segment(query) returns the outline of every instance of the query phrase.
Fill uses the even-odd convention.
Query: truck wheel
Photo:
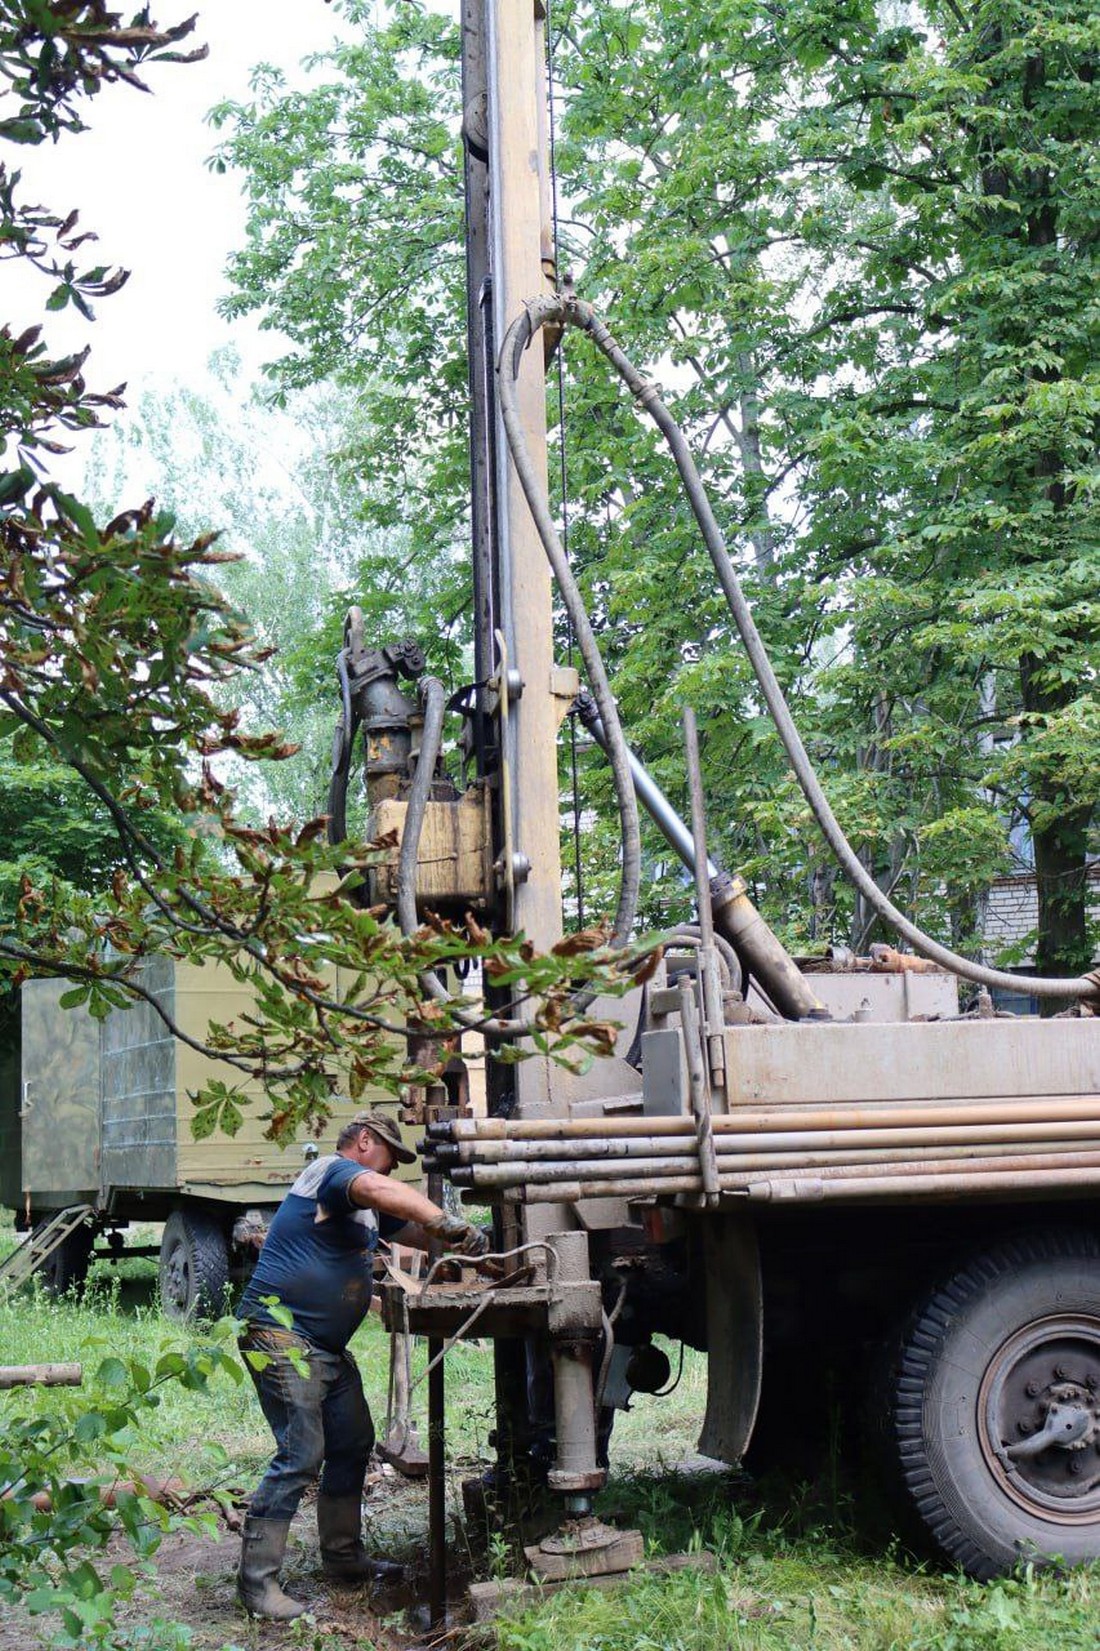
[[[1100,1558],[1100,1240],[1088,1230],[1047,1229],[1006,1242],[979,1255],[927,1299],[904,1331],[879,1412],[904,1499],[939,1549],[974,1577],[986,1580],[1029,1560],[1083,1563]]]
[[[36,1275],[48,1293],[56,1299],[71,1292],[77,1298],[82,1294],[90,1265],[94,1243],[94,1232],[90,1225],[86,1224],[73,1230],[53,1251]],[[32,1238],[41,1232],[47,1222],[39,1222],[32,1231]]]
[[[162,1311],[166,1317],[180,1320],[195,1317],[214,1317],[222,1312],[229,1278],[229,1261],[226,1235],[219,1221],[206,1212],[187,1209],[172,1211],[165,1225],[160,1249],[159,1284]]]

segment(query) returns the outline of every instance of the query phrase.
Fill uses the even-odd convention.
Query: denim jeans
[[[253,1324],[239,1342],[242,1353],[263,1353],[269,1362],[258,1370],[244,1357],[266,1419],[274,1435],[278,1449],[249,1506],[254,1518],[292,1519],[306,1488],[320,1475],[320,1492],[334,1498],[361,1497],[375,1434],[357,1365],[349,1352],[337,1354],[315,1346],[289,1331]],[[306,1361],[306,1374],[298,1374],[286,1352],[295,1347]]]

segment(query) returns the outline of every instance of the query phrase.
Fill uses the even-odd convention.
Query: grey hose
[[[925,934],[902,913],[878,887],[846,839],[817,778],[756,627],[685,438],[655,389],[634,367],[590,305],[572,296],[543,298],[527,305],[526,315],[510,330],[509,337],[524,325],[530,334],[550,321],[575,326],[587,332],[664,435],[684,483],[687,495],[766,703],[803,792],[835,857],[869,904],[921,953],[955,974],[979,984],[1020,993],[1021,977],[984,966],[957,954]],[[1028,977],[1026,991],[1047,998],[1096,998],[1100,993],[1100,973],[1076,977]]]
[[[725,989],[740,990],[742,985],[742,966],[735,950],[725,937],[716,933],[713,937],[713,944],[724,974],[723,985]],[[683,924],[670,931],[664,939],[698,949],[702,943],[699,927],[693,924]]]
[[[598,646],[582,598],[571,571],[544,494],[544,490],[526,444],[516,405],[515,387],[524,350],[551,314],[537,303],[529,306],[509,329],[500,352],[499,383],[501,413],[515,468],[576,636],[588,678],[607,736],[607,748],[618,804],[622,844],[622,867],[619,899],[611,939],[613,946],[626,945],[633,927],[640,884],[641,857],[639,824],[629,753]],[[552,314],[560,314],[560,304],[554,300]]]

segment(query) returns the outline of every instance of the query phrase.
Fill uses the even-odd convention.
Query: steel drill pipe
[[[707,1077],[705,1116],[700,1119],[700,1162],[704,1180],[709,1182],[714,1176],[713,1154],[710,1148],[712,1093],[723,1094],[726,1086],[725,1029],[715,939],[709,880],[712,869],[706,851],[705,807],[695,712],[691,705],[684,705],[682,715],[691,809],[697,915],[700,940],[697,962],[701,1017],[700,1038],[705,1045]],[[681,993],[688,985],[681,979]]]
[[[607,1177],[614,1172],[614,1163],[589,1163],[582,1160],[519,1165],[499,1164],[452,1172],[451,1179],[454,1185],[461,1187],[497,1187],[524,1184],[544,1184],[559,1180],[586,1179]],[[699,1156],[695,1152],[660,1158],[633,1159],[624,1174],[633,1179],[690,1173],[699,1170]]]
[[[616,1175],[615,1165],[579,1162],[540,1165],[523,1173],[515,1173],[506,1166],[493,1166],[484,1172],[469,1171],[470,1179],[454,1180],[457,1187],[487,1190],[526,1185],[546,1185],[572,1181],[615,1180],[620,1186],[639,1180],[665,1179],[689,1174],[699,1166],[694,1155],[652,1160],[634,1160]],[[762,1153],[718,1160],[719,1188],[759,1170],[776,1169],[796,1175],[810,1169],[823,1174],[846,1173],[854,1166],[867,1166],[852,1173],[880,1173],[883,1165],[913,1163],[919,1167],[929,1162],[928,1147],[904,1149],[893,1147],[874,1151],[808,1155],[801,1153]],[[1040,1155],[1052,1161],[1100,1151],[1100,1141],[1093,1135],[1086,1146],[1068,1152],[1057,1144],[1038,1139],[1009,1145],[994,1158],[1024,1160]],[[974,1143],[964,1147],[937,1147],[936,1160],[962,1159],[977,1163],[991,1158],[986,1143]]]
[[[837,1130],[775,1129],[771,1131],[716,1132],[715,1145],[718,1155],[754,1151],[833,1150],[850,1145],[868,1149],[897,1141],[912,1145],[1025,1140],[1041,1134],[1046,1140],[1083,1139],[1100,1132],[1100,1116],[1094,1115],[1068,1119],[1031,1118],[1021,1121],[996,1116],[933,1128],[902,1122],[887,1128],[856,1127]],[[684,1154],[690,1150],[691,1131],[668,1135],[625,1136],[567,1140],[464,1143],[456,1149],[459,1158],[446,1161],[463,1167],[573,1160],[599,1160]]]
[[[958,1103],[890,1101],[827,1107],[806,1103],[792,1103],[777,1107],[742,1107],[712,1116],[715,1134],[772,1131],[792,1123],[803,1129],[891,1127],[901,1123],[934,1127],[968,1122],[1095,1119],[1100,1124],[1100,1093],[1083,1096],[993,1096]],[[688,1113],[665,1116],[646,1116],[511,1120],[497,1119],[459,1119],[448,1125],[447,1144],[571,1140],[694,1135],[695,1121]]]
[[[550,1141],[518,1142],[464,1143],[455,1149],[459,1156],[451,1161],[461,1166],[532,1162],[553,1159],[610,1158],[684,1154],[693,1150],[693,1131],[666,1136],[658,1135]]]
[[[914,1128],[755,1132],[714,1137],[715,1156],[729,1168],[745,1156],[769,1152],[799,1155],[812,1152],[843,1155],[847,1151],[904,1148],[930,1148],[1027,1142],[1041,1139],[1050,1143],[1094,1140],[1100,1133],[1100,1120],[1053,1122],[967,1124],[936,1129]],[[653,1151],[637,1153],[632,1142],[599,1142],[595,1151],[585,1148],[584,1143],[568,1143],[574,1150],[546,1152],[531,1155],[506,1153],[486,1159],[476,1155],[448,1172],[456,1185],[499,1184],[502,1171],[516,1178],[536,1178],[547,1165],[564,1167],[588,1164],[600,1173],[608,1173],[617,1162],[627,1170],[641,1162],[674,1161],[690,1155],[690,1137],[678,1136],[665,1140],[648,1138]]]
[[[955,1164],[926,1159],[909,1169],[898,1163],[868,1166],[862,1171],[841,1164],[834,1173],[778,1174],[759,1179],[743,1176],[720,1177],[721,1194],[732,1199],[755,1201],[881,1197],[936,1198],[970,1190],[993,1196],[1053,1186],[1100,1186],[1100,1152],[1017,1159],[999,1158],[969,1162],[962,1172]],[[703,1195],[701,1178],[697,1175],[631,1180],[576,1181],[508,1188],[478,1195],[505,1203],[577,1202],[597,1198],[614,1198],[637,1202],[680,1195]]]
[[[619,1163],[576,1160],[543,1163],[514,1168],[503,1164],[453,1173],[452,1184],[461,1189],[494,1189],[505,1187],[617,1178],[620,1184],[636,1180],[690,1174],[699,1164],[694,1155],[678,1155],[657,1159],[636,1159]],[[927,1146],[903,1148],[891,1147],[828,1153],[766,1152],[718,1158],[718,1171],[727,1178],[768,1169],[795,1171],[812,1168],[835,1174],[835,1166],[870,1165],[913,1162],[921,1165],[929,1161]],[[1001,1146],[996,1158],[1019,1159],[1041,1155],[1062,1159],[1066,1154],[1057,1141],[1037,1138]],[[936,1160],[977,1160],[991,1156],[984,1141],[961,1145],[936,1147]],[[1076,1151],[1100,1151],[1100,1136],[1095,1133],[1087,1138],[1088,1145]]]
[[[808,1182],[794,1190],[793,1196],[798,1202],[843,1201],[930,1202],[953,1201],[963,1194],[995,1199],[1025,1195],[1037,1197],[1046,1192],[1060,1190],[1069,1193],[1077,1189],[1094,1189],[1100,1186],[1100,1169],[1065,1167],[1056,1169],[1004,1172],[998,1175],[973,1175],[969,1172],[907,1177],[886,1177],[865,1181],[843,1179]],[[749,1183],[745,1195],[750,1202],[765,1202],[785,1200],[792,1197],[792,1183],[768,1181]]]
[[[552,1202],[570,1203],[600,1197],[623,1198],[636,1201],[682,1194],[703,1194],[700,1176],[696,1173],[688,1176],[629,1181],[560,1182],[545,1186],[521,1186],[492,1189],[475,1189],[476,1197],[490,1203],[517,1204]]]
[[[771,1179],[792,1181],[813,1178],[825,1180],[921,1177],[941,1172],[964,1173],[956,1160],[942,1157],[937,1154],[906,1160],[886,1158],[875,1163],[854,1165],[841,1160],[806,1172],[795,1166],[777,1172]],[[1100,1169],[1100,1143],[1070,1150],[1056,1148],[1052,1151],[1042,1150],[1042,1143],[1035,1142],[1032,1152],[976,1154],[965,1161],[965,1173],[979,1176],[996,1175],[1006,1169],[1016,1173],[1027,1171],[1045,1171],[1066,1167]],[[741,1173],[723,1178],[740,1184],[748,1180],[748,1174]]]
[[[886,1154],[869,1163],[855,1164],[845,1158],[837,1158],[832,1163],[807,1169],[799,1159],[777,1172],[771,1179],[778,1181],[843,1178],[872,1179],[893,1175],[905,1177],[938,1173],[940,1166],[958,1168],[952,1160],[922,1154],[906,1161]],[[1100,1144],[1074,1150],[1036,1151],[1013,1154],[975,1154],[966,1161],[966,1172],[978,1175],[995,1174],[1004,1166],[1017,1170],[1046,1170],[1061,1167],[1100,1167],[1100,1148]],[[684,1178],[680,1176],[660,1177],[648,1175],[605,1177],[603,1184],[614,1185],[620,1189],[642,1184],[667,1190],[668,1182]],[[750,1163],[733,1171],[724,1167],[720,1180],[723,1191],[741,1191],[755,1173]],[[578,1184],[586,1178],[577,1176]]]

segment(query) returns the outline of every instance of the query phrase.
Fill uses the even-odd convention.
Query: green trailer
[[[233,1237],[241,1218],[252,1210],[268,1218],[295,1178],[307,1153],[332,1151],[339,1126],[355,1110],[350,1102],[340,1104],[323,1139],[282,1149],[264,1136],[269,1106],[258,1083],[245,1083],[251,1101],[236,1137],[219,1132],[199,1141],[192,1135],[193,1097],[210,1079],[232,1071],[176,1038],[152,1005],[142,1002],[97,1022],[84,1009],[59,1007],[69,982],[37,979],[26,983],[0,1062],[0,1202],[16,1212],[16,1227],[34,1237],[35,1255],[28,1248],[22,1272],[37,1272],[55,1292],[82,1283],[93,1258],[150,1253],[150,1245],[126,1244],[135,1223],[164,1225],[159,1247],[161,1299],[166,1312],[178,1317],[221,1308],[227,1287],[247,1274],[255,1249]],[[194,966],[160,958],[145,964],[141,982],[184,1036],[202,1044],[211,1019],[227,1024],[251,1009],[251,994],[221,965]],[[378,1091],[365,1095],[356,1106],[377,1104],[385,1097]]]

